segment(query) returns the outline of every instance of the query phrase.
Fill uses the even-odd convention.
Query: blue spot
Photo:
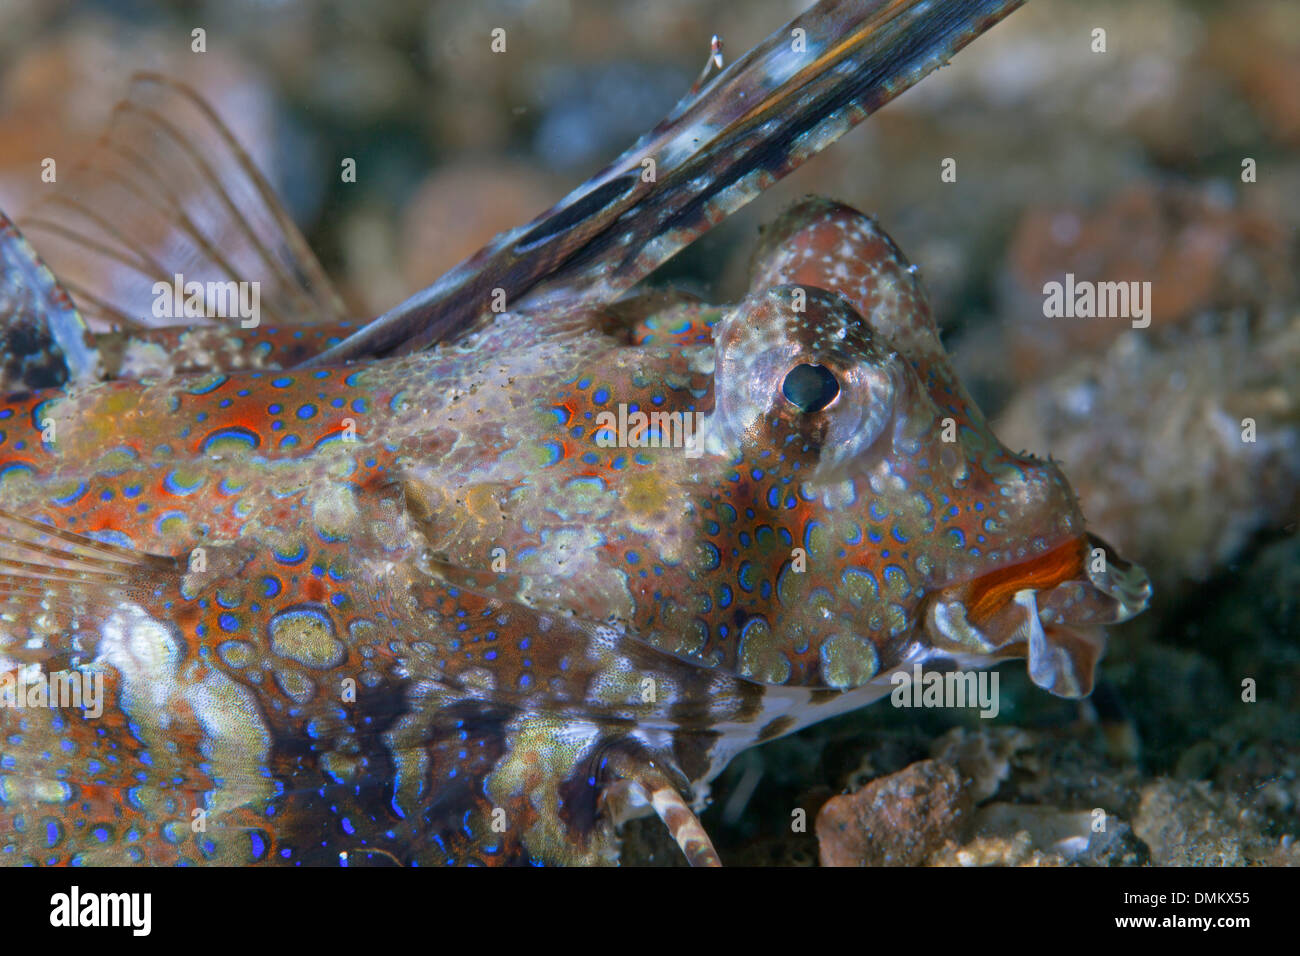
[[[820,523],[816,521],[809,521],[806,525],[804,530],[803,541],[804,548],[811,553],[813,549],[811,547],[811,538],[814,530],[820,527]]]
[[[891,564],[885,567],[883,571],[883,576],[887,585],[898,588],[904,595],[911,593],[911,587],[905,570],[897,565]]]
[[[88,536],[102,543],[111,544],[130,549],[135,549],[135,544],[133,540],[123,532],[107,529],[91,532]]]
[[[33,474],[35,474],[35,469],[27,462],[13,461],[0,465],[0,481],[2,481],[11,474],[21,471]]]
[[[88,487],[87,481],[82,481],[74,491],[63,497],[57,497],[53,499],[55,504],[61,506],[67,506],[74,503],[86,494]]]
[[[226,428],[218,429],[211,432],[204,438],[200,446],[200,451],[207,452],[214,443],[221,441],[235,441],[243,444],[252,450],[260,446],[260,435],[251,429],[238,426],[232,426]]]
[[[307,554],[306,544],[300,543],[295,551],[282,551],[278,549],[273,549],[273,554],[276,561],[283,564],[292,565],[300,563],[304,560]],[[274,595],[266,594],[267,598]]]
[[[327,434],[318,439],[313,445],[313,449],[317,449],[333,443],[345,440],[345,430],[341,429]],[[352,471],[355,471],[355,461],[352,464]],[[351,475],[351,471],[347,474]]]
[[[192,484],[187,485],[181,482],[176,476],[178,470],[174,469],[164,477],[163,482],[165,489],[174,496],[187,496],[199,490],[204,483],[204,479],[201,475],[196,478]]]
[[[703,544],[704,555],[703,570],[714,570],[720,566],[720,554],[718,548],[710,542],[705,541]]]
[[[594,490],[601,491],[605,490],[605,483],[604,479],[597,476],[579,476],[571,479],[566,483],[568,487],[588,487]]]

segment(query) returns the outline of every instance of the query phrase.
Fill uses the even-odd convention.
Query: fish
[[[641,194],[615,212],[582,200],[499,240],[430,295],[354,331],[310,251],[218,119],[181,86],[145,76],[146,95],[179,102],[214,147],[180,157],[218,198],[243,182],[247,203],[208,205],[202,218],[168,187],[164,232],[102,216],[96,190],[144,189],[104,174],[76,199],[23,223],[36,246],[2,221],[7,387],[0,412],[0,862],[50,865],[616,864],[626,821],[655,815],[694,866],[721,862],[698,816],[718,775],[738,752],[882,698],[913,668],[975,669],[1022,657],[1036,686],[1066,698],[1089,693],[1108,627],[1139,614],[1151,598],[1147,575],[1091,533],[1058,465],[1004,448],[952,369],[916,270],[873,218],[827,198],[804,199],[763,230],[743,299],[720,306],[667,290],[629,296],[660,236],[681,247],[702,230],[661,212],[682,197]],[[277,319],[249,329],[206,315],[185,329],[152,326],[137,306],[151,278],[169,278],[165,245],[188,248],[186,276],[269,274],[263,295]],[[465,282],[509,282],[513,306],[497,314],[464,305]],[[146,279],[130,296],[96,278],[91,243],[115,270],[126,261]],[[157,123],[167,107],[128,108],[117,121]],[[643,208],[631,241],[589,248],[593,236],[624,234]],[[541,236],[568,236],[573,245],[534,257]],[[879,14],[888,4],[823,4]],[[692,115],[691,99],[665,127]]]

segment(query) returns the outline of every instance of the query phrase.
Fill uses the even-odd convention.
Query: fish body
[[[104,717],[57,710],[0,711],[8,732],[0,834],[18,858],[42,862],[395,860],[401,862],[493,860],[594,863],[617,857],[617,824],[667,788],[695,802],[736,751],[879,697],[915,665],[967,668],[1028,655],[1032,678],[1057,694],[1085,694],[1102,644],[1099,626],[1132,615],[1146,601],[1141,573],[1110,556],[1090,571],[1094,542],[1057,467],[1003,449],[950,371],[914,272],[872,219],[816,199],[794,209],[770,230],[748,297],[726,310],[680,301],[643,316],[631,309],[506,316],[461,343],[357,366],[203,373],[150,383],[119,381],[10,398],[0,407],[0,499],[32,523],[8,527],[6,556],[41,557],[68,577],[10,593],[2,648],[10,669],[61,663],[108,682]],[[85,538],[49,539],[46,526]]]

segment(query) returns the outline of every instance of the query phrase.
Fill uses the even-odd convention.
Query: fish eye
[[[821,365],[804,363],[796,366],[787,373],[782,384],[782,393],[787,400],[805,414],[811,414],[825,408],[839,395],[840,386],[836,376],[828,369]]]

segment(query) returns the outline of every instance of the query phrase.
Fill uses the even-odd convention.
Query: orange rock
[[[911,765],[898,772],[871,782],[857,792],[832,798],[820,810],[816,824],[822,866],[916,866],[958,834],[971,809],[973,801],[956,769],[949,763],[928,759]]]

